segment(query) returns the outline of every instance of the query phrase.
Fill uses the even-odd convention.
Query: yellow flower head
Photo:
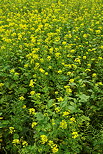
[[[14,144],[20,144],[20,140],[19,139],[15,139],[11,142]]]
[[[0,83],[0,87],[2,87],[4,84],[5,83]]]
[[[75,118],[73,117],[71,118],[70,119],[70,123],[75,122],[76,122]]]
[[[9,127],[11,135],[13,132],[15,132],[14,127]]]
[[[57,147],[53,147],[52,152],[54,153],[58,152],[58,148]]]
[[[24,100],[25,98],[22,96],[19,97],[20,100]]]
[[[72,134],[72,138],[74,138],[74,139],[78,137],[78,135],[79,137],[78,132],[73,132]]]
[[[15,71],[16,70],[12,69],[11,68],[10,73],[14,73]]]
[[[32,122],[32,123],[31,127],[34,128],[37,124],[37,122]]]
[[[33,95],[35,94],[35,91],[31,91],[30,94]]]
[[[29,114],[35,114],[35,109],[33,108],[29,108],[31,109],[27,109],[29,110]]]
[[[41,135],[40,138],[41,136],[41,140],[42,144],[45,144],[48,140],[46,135]]]
[[[97,75],[98,74],[94,73],[93,72],[92,77],[96,77]]]
[[[32,78],[30,81],[30,82],[29,86],[32,87],[34,87],[34,82]]]
[[[60,126],[62,129],[66,129],[67,127],[67,122],[64,120],[63,119],[61,123],[60,121]]]
[[[23,105],[22,107],[23,109],[26,108],[26,105]]]
[[[61,97],[60,97],[56,99],[58,99],[58,101],[62,101],[65,100]]]
[[[70,79],[69,82],[72,83],[74,82],[74,79]]]
[[[67,111],[66,111],[64,113],[63,111],[63,116],[67,116],[71,113]]]
[[[23,148],[24,147],[28,145],[27,141],[22,141]]]

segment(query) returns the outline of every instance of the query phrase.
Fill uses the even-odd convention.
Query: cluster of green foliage
[[[102,0],[46,0],[2,0],[0,8],[0,76],[0,125],[0,145],[2,154],[50,154],[54,153],[59,154],[103,154],[103,113],[102,115],[103,107],[103,74],[103,4]]]

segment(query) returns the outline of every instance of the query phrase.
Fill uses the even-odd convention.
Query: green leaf
[[[13,137],[13,139],[19,139],[19,135],[18,134],[14,134]]]
[[[90,97],[91,96],[88,96],[84,94],[79,94],[81,95],[76,95],[80,98],[79,102],[87,102]]]

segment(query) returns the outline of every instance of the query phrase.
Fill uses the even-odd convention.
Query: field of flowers
[[[59,154],[103,154],[103,0],[1,0],[0,3],[0,60],[0,113],[0,142],[1,154],[50,154],[54,153]]]

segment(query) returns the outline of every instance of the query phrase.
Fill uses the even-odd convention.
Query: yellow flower
[[[101,32],[101,30],[96,30],[96,32],[95,30],[96,34],[100,34]]]
[[[72,93],[72,91],[69,87],[68,89],[67,87],[66,92],[68,94]]]
[[[74,79],[70,79],[69,82],[72,83],[74,82]]]
[[[86,38],[87,38],[88,34],[84,34],[83,37]]]
[[[58,91],[55,91],[56,96],[58,93]]]
[[[60,112],[60,108],[58,107],[56,107],[55,110],[57,113]]]
[[[4,84],[5,83],[0,83],[0,87],[2,87]]]
[[[75,122],[76,122],[75,118],[73,117],[71,118],[70,119],[70,123]]]
[[[11,135],[13,132],[15,132],[14,127],[9,127]]]
[[[4,119],[2,118],[4,117],[0,117],[0,120]]]
[[[94,74],[93,72],[92,77],[96,77],[97,76],[95,72]]]
[[[58,101],[62,101],[65,100],[61,97],[60,97],[56,99],[58,99]]]
[[[57,52],[56,54],[55,52],[55,56],[58,58],[61,54]]]
[[[58,152],[58,148],[57,147],[53,147],[52,152],[54,153]]]
[[[55,126],[55,120],[53,119],[51,121],[53,126],[54,124]]]
[[[34,83],[36,83],[32,80],[34,79],[31,79],[30,82],[29,86],[32,87],[34,87]]]
[[[45,75],[48,75],[48,72],[45,72]]]
[[[78,137],[78,135],[79,137],[78,132],[73,132],[72,134],[72,138],[74,138],[74,139]]]
[[[62,72],[62,70],[59,70],[58,73],[61,74]]]
[[[14,76],[15,75],[19,75],[19,73],[15,72]]]
[[[64,113],[63,111],[63,116],[67,116],[71,113],[67,111],[66,111]]]
[[[101,59],[99,60],[103,59],[102,57],[98,57],[98,59]]]
[[[49,139],[48,144],[52,149],[54,144],[53,142],[54,141],[50,140]]]
[[[15,71],[16,70],[12,69],[11,68],[10,73],[14,73]]]
[[[62,42],[62,45],[66,45],[68,43],[66,42]]]
[[[40,138],[41,136],[41,140],[42,144],[45,144],[48,140],[46,135],[41,135]]]
[[[83,56],[83,59],[86,59],[86,56]]]
[[[28,67],[30,65],[26,64],[25,63],[24,67]]]
[[[67,122],[64,120],[63,119],[61,123],[60,121],[60,126],[62,129],[66,129],[67,127]]]
[[[24,104],[22,108],[26,108],[26,104],[25,106]]]
[[[51,60],[51,56],[48,56],[47,59],[50,60]]]
[[[22,96],[19,97],[20,100],[24,100],[25,98]]]
[[[101,45],[100,48],[103,49],[103,45]]]
[[[29,110],[29,114],[33,114],[34,116],[35,112],[35,109],[33,108],[29,108],[31,109],[27,109]]]
[[[19,144],[20,143],[19,139],[15,139],[11,142],[14,144]]]
[[[81,62],[79,58],[76,58],[74,61],[80,64]]]
[[[24,147],[28,145],[27,141],[22,141],[23,148]]]
[[[35,94],[35,91],[31,91],[30,94],[33,95]]]
[[[67,75],[70,75],[71,73],[72,72],[67,72]]]
[[[42,74],[43,72],[44,74],[45,70],[41,68],[39,70]]]
[[[86,69],[85,71],[92,71],[90,69]]]
[[[37,122],[32,122],[32,123],[31,127],[34,128],[37,124]]]

